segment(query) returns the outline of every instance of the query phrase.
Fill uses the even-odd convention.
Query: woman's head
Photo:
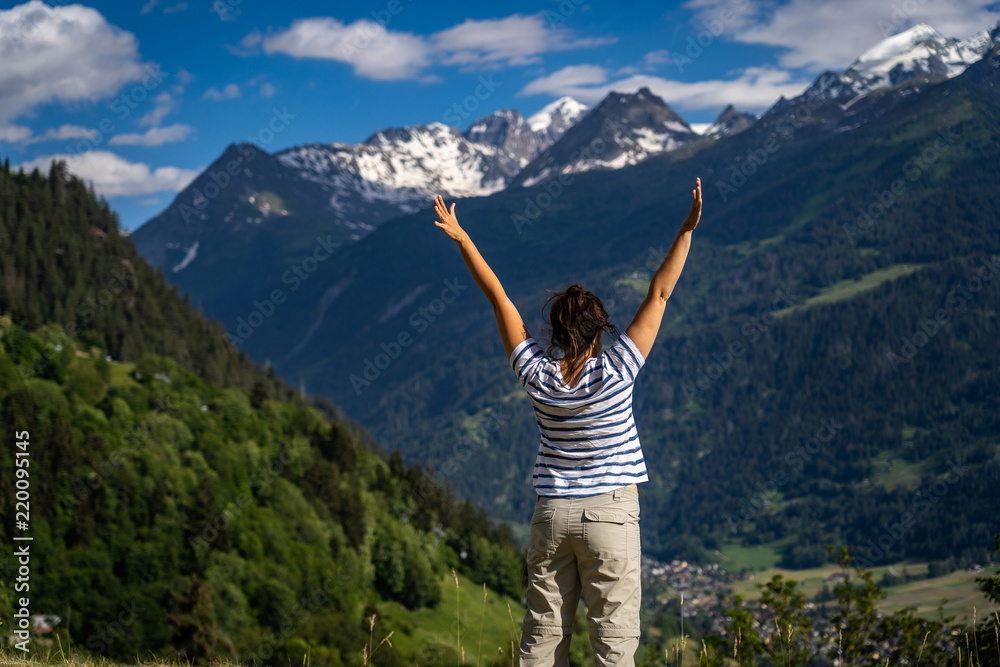
[[[617,327],[609,320],[607,312],[601,300],[591,292],[583,288],[578,282],[561,292],[550,292],[552,296],[547,300],[545,305],[552,301],[548,319],[550,326],[551,338],[550,357],[556,349],[562,350],[563,356],[574,369],[584,363],[589,356],[589,352],[596,342],[596,351],[600,352],[605,331],[615,336],[619,333]]]

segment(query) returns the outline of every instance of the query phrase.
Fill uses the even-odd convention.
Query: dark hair
[[[561,292],[546,290],[552,294],[542,307],[543,317],[552,325],[544,330],[550,332],[551,344],[548,350],[549,356],[554,356],[554,351],[561,350],[569,366],[568,377],[575,377],[589,357],[585,356],[596,339],[602,340],[605,330],[616,337],[620,335],[618,329],[609,319],[608,314],[601,300],[591,292],[583,288],[578,282]],[[545,318],[545,306],[554,299],[549,316]]]

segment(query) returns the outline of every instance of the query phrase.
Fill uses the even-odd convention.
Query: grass
[[[613,283],[615,286],[620,285],[626,285],[632,289],[638,294],[644,296],[648,292],[650,284],[650,280],[633,275],[627,277],[621,278]]]
[[[441,654],[457,650],[462,664],[487,666],[498,658],[498,649],[502,650],[504,664],[510,661],[512,642],[515,652],[519,644],[521,623],[526,609],[516,601],[489,590],[484,604],[484,588],[465,577],[449,572],[441,577],[442,599],[434,609],[407,610],[400,602],[379,602],[371,633],[375,662],[382,663],[384,653],[394,652],[397,664],[402,659],[412,665],[420,654]],[[119,667],[123,664],[100,658],[89,658],[75,655],[70,659],[62,659],[59,646],[46,650],[35,649],[30,660],[0,654],[0,667],[29,667],[53,661],[76,667]],[[189,662],[151,659],[142,662],[143,667],[189,667]],[[240,667],[239,663],[215,660],[211,667]],[[380,644],[391,631],[391,636],[387,642]],[[456,624],[456,616],[459,612],[460,623]]]
[[[772,544],[747,547],[733,544],[728,544],[718,550],[719,559],[719,566],[728,573],[739,573],[745,568],[752,571],[761,570],[767,571],[776,568],[781,556],[778,552],[780,545]]]
[[[72,658],[60,660],[57,664],[75,667],[121,667],[121,664],[102,658],[89,658],[78,656]],[[35,667],[42,664],[50,664],[44,656],[38,656],[27,659],[14,657],[9,658],[0,654],[0,667]],[[141,663],[143,667],[190,667],[191,663],[182,661],[149,660]],[[213,661],[209,667],[241,667],[237,663],[225,661]],[[59,654],[57,649],[51,659],[58,659]]]
[[[287,210],[287,206],[281,197],[272,191],[264,190],[256,194],[253,205],[263,212],[267,212],[280,215]]]
[[[734,251],[741,256],[747,256],[771,245],[783,242],[785,238],[783,234],[773,236],[764,238],[749,240],[725,247]]]
[[[484,585],[481,590],[465,577],[460,577],[453,570],[440,578],[444,597],[437,608],[411,611],[397,603],[389,602],[380,605],[379,627],[396,627],[377,647],[394,640],[387,649],[411,656],[428,647],[449,650],[457,648],[458,666],[470,664],[473,652],[478,666],[485,655],[487,664],[492,664],[498,654],[491,651],[494,646],[512,659],[518,643],[518,620],[523,614],[523,608],[506,598],[489,593]],[[945,615],[953,615],[958,621],[972,623],[974,618],[982,619],[1000,611],[1000,607],[984,600],[975,585],[976,574],[961,571],[938,577],[885,588],[889,595],[877,606],[882,612],[891,613],[906,606],[916,606],[918,614],[936,618],[939,600],[949,598],[943,608]],[[803,570],[790,570],[772,567],[759,572],[755,579],[736,582],[732,591],[747,600],[758,597],[757,583],[767,581],[775,574],[800,582],[802,591],[809,599],[819,591],[830,575],[840,571],[840,567],[830,565]],[[75,656],[65,658],[61,648],[50,647],[43,653],[37,650],[27,658],[0,656],[0,667],[29,667],[54,663],[76,667],[117,667],[121,664],[106,659]],[[726,561],[766,564],[778,557],[774,544],[751,548],[728,545],[723,548]],[[666,664],[697,664],[700,648],[685,639],[682,624],[681,635],[663,652]],[[876,578],[887,572],[900,575],[904,568],[913,575],[926,574],[928,564],[901,562],[870,570]],[[189,661],[152,659],[142,662],[143,667],[192,667]],[[589,651],[589,643],[585,636],[573,636],[575,650]],[[239,667],[238,663],[214,659],[209,667]],[[377,616],[373,616],[371,646],[375,646],[383,632],[374,633]],[[460,640],[471,630],[478,639],[474,642]],[[447,604],[454,584],[455,605]],[[464,599],[466,614],[461,614]],[[641,648],[636,657],[644,657]],[[366,651],[366,665],[371,654]],[[583,613],[582,602],[577,616]],[[309,664],[304,655],[302,665]]]
[[[924,264],[911,263],[907,264],[897,264],[865,274],[856,279],[843,280],[823,289],[819,293],[799,304],[775,313],[778,318],[817,305],[838,302],[852,298],[858,294],[875,288],[883,283],[909,274],[922,268]]]
[[[961,570],[940,577],[903,584],[887,589],[889,597],[880,604],[879,608],[887,612],[894,611],[908,605],[916,606],[919,614],[926,616],[936,616],[939,603],[945,597],[949,601],[943,606],[945,615],[954,615],[957,621],[972,622],[974,607],[980,620],[988,613],[1000,610],[996,605],[990,605],[976,586],[975,578],[984,574],[974,574]]]
[[[394,629],[391,649],[403,655],[412,655],[429,646],[440,649],[455,648],[459,631],[466,662],[472,663],[480,652],[484,659],[483,664],[488,664],[497,654],[500,647],[508,657],[511,639],[517,647],[519,639],[520,625],[526,609],[518,602],[489,590],[484,608],[482,587],[462,576],[458,576],[459,585],[457,591],[452,573],[448,572],[441,580],[443,598],[436,608],[411,610],[396,602],[383,602],[378,605],[379,613],[376,629],[377,642],[378,638],[377,627]],[[456,603],[461,622],[456,625]]]
[[[131,376],[135,369],[136,364],[133,362],[110,363],[110,379],[109,386],[114,387],[126,386],[131,383],[136,383]]]
[[[882,452],[872,460],[873,470],[872,481],[877,483],[890,490],[894,490],[901,487],[908,490],[914,490],[919,486],[921,473],[927,468],[926,462],[913,463],[905,460],[897,454],[890,452]],[[888,460],[892,458],[891,468]]]

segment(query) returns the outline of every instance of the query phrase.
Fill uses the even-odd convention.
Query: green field
[[[974,574],[961,570],[940,577],[916,581],[886,588],[887,597],[878,606],[882,611],[891,612],[908,605],[916,606],[919,614],[928,617],[937,617],[937,608],[943,599],[948,598],[943,608],[945,615],[954,615],[957,621],[972,621],[974,612],[979,620],[995,611],[1000,612],[1000,607],[990,604],[978,589],[975,580],[985,574]],[[807,599],[812,599],[825,583],[832,590],[836,583],[826,579],[841,570],[836,564],[803,570],[790,570],[779,568],[772,568],[756,573],[753,578],[737,582],[732,586],[734,594],[739,594],[745,599],[757,598],[759,592],[756,585],[766,582],[776,574],[800,582],[801,588]],[[900,576],[905,568],[912,575],[926,575],[927,563],[902,562],[871,569],[877,583],[887,571]]]
[[[972,622],[974,613],[979,621],[989,614],[1000,611],[1000,606],[990,604],[976,586],[975,578],[984,574],[977,575],[960,570],[941,577],[904,584],[886,589],[889,594],[880,606],[883,610],[892,611],[908,605],[916,606],[920,614],[927,616],[936,616],[938,606],[944,597],[949,601],[944,605],[944,615],[954,615],[958,621]]]
[[[518,602],[506,597],[502,598],[492,591],[486,595],[485,614],[483,588],[460,576],[456,600],[456,587],[454,577],[449,573],[442,578],[443,598],[436,608],[411,611],[395,601],[377,605],[384,618],[376,618],[374,641],[377,645],[387,632],[378,630],[385,623],[397,629],[389,640],[393,646],[383,645],[378,652],[397,650],[406,656],[429,651],[436,653],[455,649],[459,645],[465,653],[465,662],[474,664],[481,648],[484,664],[489,664],[497,655],[500,648],[508,660],[512,644],[517,649],[525,608]]]
[[[877,287],[883,283],[909,274],[920,269],[924,265],[915,263],[895,264],[885,268],[877,270],[854,279],[843,280],[823,289],[819,293],[792,307],[779,311],[775,315],[779,317],[817,305],[836,302],[852,298],[860,293]]]
[[[779,549],[782,543],[772,543],[767,545],[752,546],[726,545],[715,552],[720,567],[728,573],[739,573],[745,569],[751,571],[775,569],[780,559]]]
[[[784,235],[775,235],[775,236],[759,239],[755,239],[741,242],[737,244],[726,246],[727,249],[733,250],[742,256],[746,256],[758,251],[769,246],[783,242],[785,239]]]
[[[872,481],[880,484],[888,489],[895,489],[900,487],[910,490],[914,490],[919,486],[921,473],[928,467],[927,462],[913,463],[907,461],[891,452],[882,452],[872,460],[873,468]],[[904,439],[906,439],[905,430],[904,428]]]
[[[262,211],[267,211],[274,214],[287,214],[287,208],[285,203],[281,197],[268,189],[257,194],[253,205]]]

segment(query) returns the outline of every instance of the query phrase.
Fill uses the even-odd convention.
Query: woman
[[[456,242],[473,277],[492,305],[508,361],[529,395],[541,434],[533,481],[537,493],[527,552],[529,583],[520,652],[520,665],[567,665],[574,617],[581,594],[587,606],[590,640],[597,665],[631,666],[639,642],[640,574],[639,507],[636,483],[648,480],[631,408],[633,383],[656,338],[666,303],[684,266],[702,206],[700,178],[696,180],[691,209],[657,271],[631,324],[608,351],[602,353],[604,332],[618,334],[599,298],[576,284],[557,294],[550,313],[552,346],[548,349],[564,352],[558,360],[545,353],[525,327],[522,319],[494,274],[456,219],[454,202],[449,211],[440,195],[435,199],[436,225]]]

